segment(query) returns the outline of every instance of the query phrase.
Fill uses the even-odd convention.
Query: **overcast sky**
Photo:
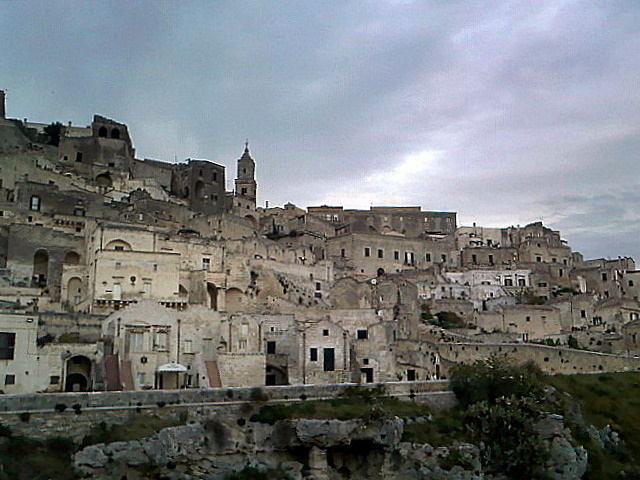
[[[198,157],[226,165],[228,180],[235,177],[235,164],[248,137],[257,168],[260,203],[310,205],[329,204],[361,209],[374,205],[421,205],[425,210],[458,211],[459,224],[501,227],[541,220],[564,235],[574,249],[590,257],[629,255],[640,261],[640,177],[637,166],[640,153],[640,2],[636,0],[533,1],[273,1],[164,1],[156,0],[64,1],[0,0],[0,88],[7,91],[7,116],[49,123],[57,120],[86,126],[95,112],[128,124],[139,157],[172,161]]]

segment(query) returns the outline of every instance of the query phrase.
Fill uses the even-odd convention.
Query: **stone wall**
[[[132,416],[142,412],[185,423],[210,417],[222,408],[240,411],[248,403],[260,404],[260,398],[267,398],[269,402],[294,402],[306,400],[334,398],[355,384],[281,386],[257,388],[232,388],[185,390],[164,390],[129,392],[106,392],[15,395],[4,395],[0,397],[0,423],[10,427],[15,434],[41,438],[70,437],[78,441],[103,421],[107,425],[123,424]],[[402,399],[427,404],[439,409],[452,407],[456,400],[448,388],[448,382],[443,381],[427,382],[384,383],[388,394]],[[362,388],[376,387],[373,383]]]

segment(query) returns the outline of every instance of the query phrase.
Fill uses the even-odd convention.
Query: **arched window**
[[[108,132],[106,127],[103,126],[99,128],[98,135],[100,137],[107,137],[107,134]]]
[[[123,240],[118,239],[110,241],[106,246],[105,249],[108,250],[124,250],[131,251],[132,249],[131,245],[127,242]]]

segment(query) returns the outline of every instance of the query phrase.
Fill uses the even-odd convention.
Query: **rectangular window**
[[[50,384],[52,385],[56,385],[60,383],[60,376],[56,375],[52,375],[51,377],[50,375]]]
[[[563,277],[563,269],[559,269],[558,274],[559,277]]]
[[[243,337],[247,337],[249,333],[249,325],[245,323],[246,324],[241,324],[240,329],[240,335]]]
[[[526,286],[526,280],[522,278],[518,279],[518,286],[522,286],[520,287]]]
[[[266,353],[269,354],[276,354],[276,342],[274,341],[267,341],[267,349]]]
[[[206,271],[209,271],[210,269],[210,258],[202,258],[202,269]]]
[[[399,251],[394,251],[394,260],[399,260]]]
[[[318,359],[318,349],[316,348],[311,348],[310,351],[310,361],[317,361]]]
[[[408,369],[407,372],[407,380],[410,381],[415,381],[416,379],[416,371],[413,369]]]
[[[526,316],[525,319],[526,322],[530,322],[531,318],[530,316]]]
[[[116,270],[120,270],[121,268],[121,262],[116,262],[115,264],[115,268]]]
[[[602,273],[601,275],[602,281],[607,281],[607,273]]]
[[[335,371],[335,352],[334,348],[324,348],[323,351],[324,362],[323,363],[323,371]]]
[[[581,318],[586,318],[586,312],[585,310],[581,310],[580,313]]]
[[[369,247],[365,247],[364,250],[364,256],[366,257],[370,257],[370,249]]]
[[[143,292],[144,296],[148,297],[151,296],[152,286],[152,284],[148,282],[144,282],[143,285]]]
[[[155,333],[154,344],[154,350],[163,351],[167,351],[168,349],[168,336],[167,332],[157,332]]]
[[[445,254],[441,254],[441,259],[442,263],[446,263],[447,259],[447,256]]]
[[[378,249],[377,252],[378,259],[379,258],[383,258],[384,256],[384,251],[382,249]]]
[[[137,351],[142,351],[143,349],[143,344],[144,336],[143,332],[130,332],[130,351],[134,352]]]
[[[343,259],[345,256],[345,249],[341,249],[340,251],[340,255]]]
[[[5,385],[14,385],[15,383],[15,375],[13,374],[6,374],[5,377]]]
[[[557,262],[557,258],[552,258],[552,263],[556,263]]]
[[[629,287],[633,287],[634,285],[634,284],[633,280],[628,280],[628,285]]]
[[[488,255],[489,264],[491,264],[491,266],[494,262],[494,256],[490,254],[491,255]]]
[[[477,262],[477,256],[476,254],[472,254],[472,263],[476,264]]]
[[[145,372],[137,372],[137,376],[138,384],[139,386],[143,386],[145,385],[146,377]]]
[[[0,360],[12,360],[14,357],[15,342],[15,338],[16,334],[8,332],[0,332]]]
[[[317,291],[321,290],[321,282],[315,282],[315,290]]]
[[[76,156],[75,161],[78,162],[82,162],[83,158],[83,153],[81,152],[76,152]]]
[[[536,256],[536,262],[542,262],[542,257],[540,256]]]
[[[427,262],[431,262],[431,255],[430,253],[426,253],[425,256],[425,261]]]
[[[548,286],[546,282],[539,282],[538,285],[538,287],[544,288]]]
[[[357,332],[357,339],[367,339],[368,337],[368,331],[365,329],[358,329]]]
[[[510,278],[505,278],[504,281],[504,286],[513,286],[513,280]]]
[[[324,337],[325,336],[329,336],[329,330],[327,329],[323,329],[322,333]]]
[[[194,353],[193,350],[193,341],[189,339],[185,339],[184,342],[184,353]]]
[[[32,211],[40,211],[41,205],[41,200],[39,196],[33,195],[30,199],[29,209]]]

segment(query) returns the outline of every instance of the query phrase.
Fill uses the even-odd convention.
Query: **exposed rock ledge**
[[[146,479],[187,480],[197,479],[222,480],[228,473],[240,470],[247,466],[279,468],[286,471],[293,480],[321,480],[356,479],[414,480],[423,479],[480,480],[494,478],[482,472],[479,447],[466,444],[435,448],[429,445],[401,442],[404,423],[398,418],[374,421],[302,420],[281,421],[272,425],[257,423],[238,424],[237,419],[220,417],[206,422],[164,429],[148,439],[90,446],[75,454],[74,463],[87,479],[141,480]],[[547,472],[551,478],[562,480],[580,479],[586,469],[586,452],[580,447],[572,447],[561,417],[542,420],[538,426],[541,434],[550,444],[551,456]]]

